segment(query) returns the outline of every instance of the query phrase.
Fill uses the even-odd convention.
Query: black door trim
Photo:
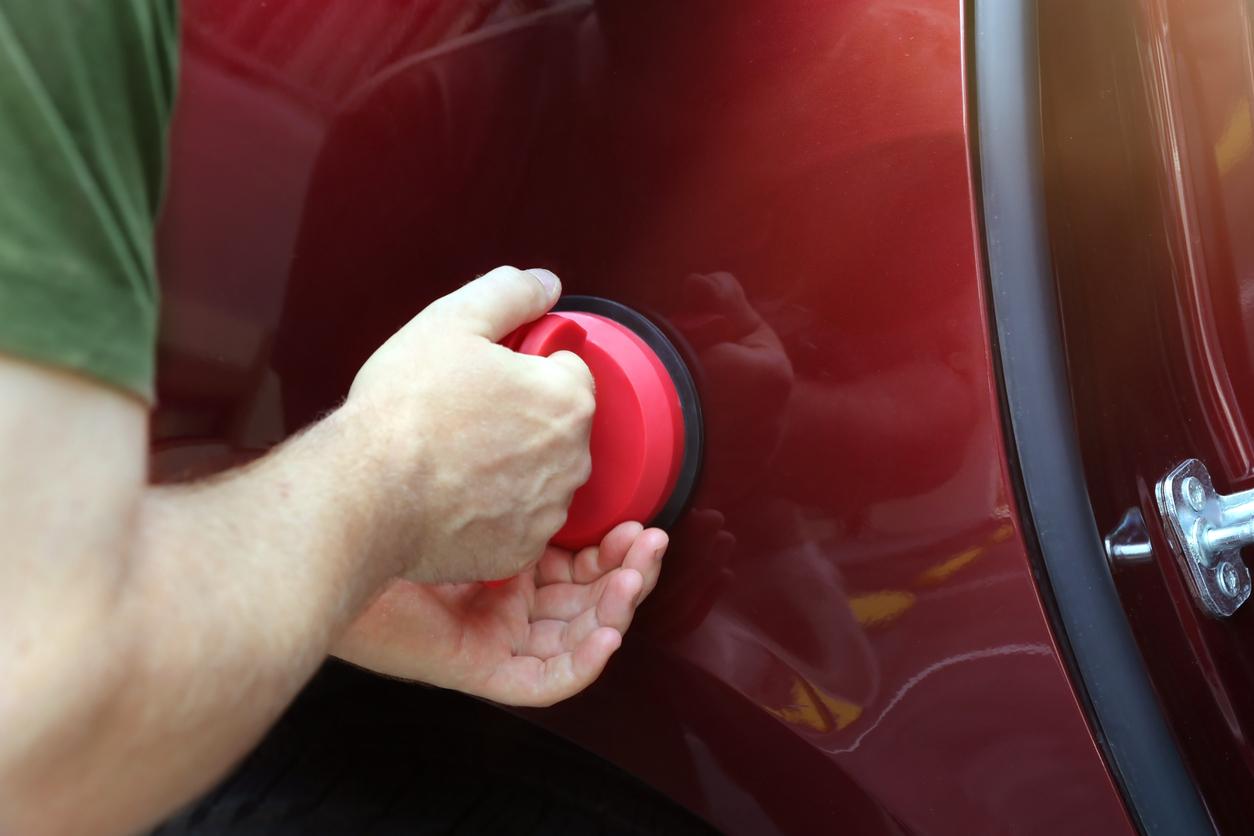
[[[1051,609],[1060,643],[1068,650],[1073,673],[1090,712],[1091,724],[1135,821],[1145,834],[1209,834],[1215,830],[1163,717],[1110,576],[1090,506],[1075,430],[1048,240],[1043,190],[1035,0],[969,0],[967,6],[972,72],[972,135],[987,279],[1012,464],[1019,487],[1019,503],[1029,540],[1034,538],[1043,590]]]

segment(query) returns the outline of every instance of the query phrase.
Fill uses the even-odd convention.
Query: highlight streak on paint
[[[903,700],[907,693],[930,676],[938,672],[954,666],[987,659],[1015,655],[1032,655],[1050,657],[1054,656],[1051,650],[1046,644],[1024,644],[1020,643],[989,648],[950,656],[928,666],[908,679],[895,693],[873,722],[859,734],[849,746],[824,750],[834,754],[844,754],[852,752],[859,748],[864,739],[877,728],[887,715]]]

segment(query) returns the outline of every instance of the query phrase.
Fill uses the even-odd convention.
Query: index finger
[[[504,265],[486,273],[428,306],[427,315],[448,320],[458,327],[497,343],[518,327],[538,319],[551,309],[561,292],[561,281],[550,271],[539,268],[523,270]]]

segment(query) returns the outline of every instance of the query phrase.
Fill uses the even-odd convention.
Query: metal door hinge
[[[1179,465],[1159,481],[1156,487],[1157,502],[1172,549],[1186,571],[1191,591],[1199,606],[1209,614],[1218,617],[1229,617],[1249,598],[1251,591],[1250,573],[1240,554],[1241,548],[1254,543],[1254,490],[1224,495],[1216,492],[1207,468],[1197,459],[1189,459]]]

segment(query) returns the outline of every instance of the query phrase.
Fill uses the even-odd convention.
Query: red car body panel
[[[582,3],[347,0],[269,4],[188,0],[169,189],[159,241],[164,307],[153,467],[159,478],[186,478],[255,456],[337,404],[369,351],[428,302],[497,263],[554,268],[572,293],[603,295],[648,313],[684,350],[701,392],[707,438],[703,472],[689,510],[675,528],[662,580],[603,679],[576,700],[529,716],[611,759],[730,833],[1121,833],[1132,829],[1052,637],[1018,523],[1005,453],[980,270],[964,99],[963,24],[958,0]]]

